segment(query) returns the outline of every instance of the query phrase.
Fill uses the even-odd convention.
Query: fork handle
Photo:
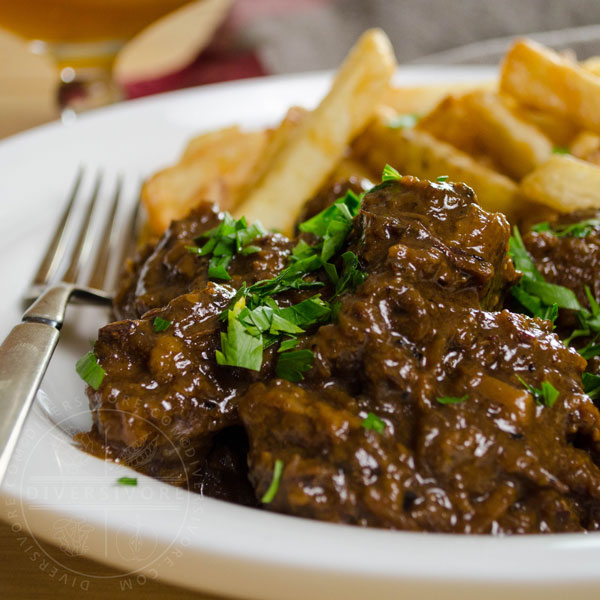
[[[28,310],[23,317],[23,322],[15,326],[0,347],[0,484],[1,484],[27,415],[59,339],[59,330],[63,322],[66,305],[72,291],[69,286],[57,286],[46,291]]]

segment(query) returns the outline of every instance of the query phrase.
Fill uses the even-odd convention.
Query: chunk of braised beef
[[[234,288],[209,282],[203,290],[179,296],[163,308],[150,311],[144,319],[117,321],[102,328],[94,348],[99,365],[107,372],[98,390],[88,389],[95,431],[105,445],[112,448],[120,460],[144,472],[160,473],[169,472],[169,477],[178,472],[182,483],[202,464],[211,448],[214,434],[239,423],[236,398],[257,376],[254,372],[218,366],[215,360],[215,350],[220,347],[219,337],[222,328],[218,317],[228,305],[235,292]],[[158,332],[154,331],[153,320],[157,316],[169,322],[168,329]],[[144,471],[137,456],[144,453],[151,454]],[[269,373],[270,355],[265,354],[265,372]]]
[[[467,186],[426,183],[407,177],[366,194],[350,243],[370,277],[358,288],[343,297],[337,323],[323,326],[301,344],[315,353],[314,366],[299,385],[275,379],[253,385],[239,401],[240,415],[250,437],[250,477],[259,499],[271,482],[275,460],[285,463],[279,488],[269,508],[299,516],[391,528],[470,533],[577,531],[587,527],[600,500],[600,471],[593,460],[600,438],[600,413],[581,389],[581,375],[586,362],[552,333],[550,323],[507,312],[488,312],[500,304],[502,293],[516,278],[506,254],[510,229],[503,217],[482,212]],[[538,405],[518,377],[537,388],[547,381],[559,391],[553,407]],[[383,432],[364,427],[370,414],[381,420]]]
[[[149,310],[163,307],[171,300],[183,294],[203,289],[209,280],[208,274],[209,256],[201,257],[189,251],[188,247],[202,246],[201,234],[219,225],[224,216],[212,204],[204,203],[192,211],[186,218],[173,222],[151,252],[145,251],[126,271],[114,302],[114,311],[118,319],[140,318]],[[235,255],[228,270],[232,278],[227,283],[237,288],[244,282],[250,285],[258,281],[272,277],[287,265],[287,257],[293,245],[290,240],[278,234],[268,234],[264,237],[253,241],[253,245],[259,246],[261,251],[247,256]]]

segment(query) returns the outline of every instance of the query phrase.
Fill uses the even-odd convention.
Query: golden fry
[[[407,86],[391,87],[385,94],[381,102],[382,105],[391,108],[398,114],[413,114],[422,116],[432,111],[447,95],[464,93],[475,90],[493,90],[497,84],[495,80],[489,80],[475,83],[450,83],[421,86]]]
[[[428,132],[438,139],[448,143],[480,160],[490,162],[490,159],[486,158],[487,153],[470,112],[470,108],[465,101],[465,95],[450,94],[443,99],[431,112],[420,119],[416,127]]]
[[[147,211],[150,230],[155,234],[161,234],[169,225],[172,220],[182,218],[202,200],[210,200],[219,204],[224,210],[235,204],[237,192],[252,174],[267,142],[268,135],[266,131],[246,133],[236,128],[228,128],[196,138],[188,146],[181,161],[177,164],[157,172],[144,185],[142,191],[142,201]]]
[[[478,138],[497,164],[501,165],[501,170],[514,179],[519,180],[529,172],[547,160],[552,154],[553,144],[541,131],[534,126],[519,118],[509,107],[498,94],[486,92],[474,92],[464,96],[466,109]]]
[[[316,192],[344,155],[349,143],[368,123],[387,88],[395,68],[395,60],[389,39],[381,30],[373,29],[363,34],[340,68],[329,92],[316,109],[309,115],[296,133],[280,150],[266,174],[250,192],[248,197],[236,210],[238,215],[245,214],[249,221],[259,220],[266,226],[287,232],[291,231],[296,215],[303,203]]]
[[[500,90],[512,95],[523,104],[539,108],[569,118],[584,128],[600,133],[600,79],[574,62],[532,41],[523,40],[517,42],[507,53],[501,70]]]
[[[600,167],[567,155],[555,155],[523,179],[520,187],[524,196],[530,200],[550,207],[562,213],[585,209],[600,209]]]
[[[570,153],[576,157],[596,164],[600,164],[600,135],[587,131],[583,131],[574,138],[570,146]]]
[[[438,140],[428,133],[417,129],[393,129],[387,126],[385,121],[379,120],[357,139],[355,147],[356,155],[362,158],[371,169],[380,172],[387,163],[397,168],[400,172],[435,181],[438,176],[447,175],[451,181],[467,183],[474,189],[483,208],[489,211],[501,211],[511,218],[519,208],[517,185],[506,177],[480,164],[467,154],[444,142]]]

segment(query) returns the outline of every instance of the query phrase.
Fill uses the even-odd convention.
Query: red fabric
[[[130,82],[125,84],[126,97],[130,99],[193,86],[261,76],[267,74],[255,52],[251,50],[247,52],[241,52],[227,56],[219,55],[215,56],[205,52],[200,55],[192,64],[182,70],[157,79],[135,82]]]
[[[243,38],[243,30],[259,19],[275,19],[281,15],[310,11],[336,0],[237,0],[233,6],[230,15],[215,35],[212,43],[188,66],[177,72],[151,80],[122,82],[126,98],[134,98],[187,87],[253,77],[269,74],[260,59],[260,48],[248,48]]]

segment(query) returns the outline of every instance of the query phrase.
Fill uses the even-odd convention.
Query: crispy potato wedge
[[[380,174],[373,171],[364,163],[351,155],[343,159],[335,168],[330,177],[331,180],[339,181],[348,179],[353,177],[374,182],[379,181]]]
[[[486,156],[487,152],[478,132],[476,123],[470,114],[470,109],[465,100],[465,95],[450,94],[443,99],[431,112],[420,119],[416,126],[417,128],[428,132],[438,139],[448,143],[482,161],[492,165],[491,159]]]
[[[357,140],[355,144],[356,155],[366,162],[371,169],[380,173],[387,162],[403,173],[435,181],[438,176],[447,175],[451,181],[465,182],[474,189],[483,208],[489,211],[501,211],[511,218],[515,215],[519,207],[518,188],[516,184],[506,177],[480,164],[467,154],[444,142],[438,140],[426,131],[415,129],[393,129],[387,126],[385,120],[380,119],[368,128]]]
[[[400,114],[413,114],[422,116],[430,112],[447,96],[451,94],[460,94],[475,90],[492,90],[497,87],[497,82],[492,79],[476,83],[449,83],[424,86],[406,86],[392,87],[384,94],[381,104],[390,108]]]
[[[555,155],[549,160],[525,177],[521,183],[520,188],[522,193],[527,199],[550,207],[559,212],[563,213],[585,209],[600,209],[600,167],[585,161],[566,155]]]
[[[529,172],[544,162],[552,155],[553,143],[536,127],[519,118],[509,107],[498,94],[478,91],[464,95],[465,112],[469,115],[478,138],[486,150],[501,167],[503,171],[515,180],[519,180]]]
[[[247,198],[236,210],[238,215],[244,214],[250,221],[259,220],[266,226],[288,232],[292,230],[295,217],[303,203],[316,192],[344,155],[349,143],[367,124],[373,117],[375,108],[387,89],[395,68],[395,59],[389,39],[381,30],[372,29],[363,34],[340,68],[327,95],[275,157],[268,171],[250,192]]]
[[[244,184],[239,193],[239,198],[242,199],[246,197],[250,191],[266,174],[271,168],[277,157],[282,150],[290,141],[299,129],[301,124],[306,120],[310,112],[302,107],[291,107],[288,111],[278,127],[273,130],[250,176]]]
[[[568,147],[576,136],[581,128],[568,118],[534,108],[525,106],[513,101],[511,104],[512,111],[523,120],[533,125],[545,134],[555,146],[562,147]],[[509,97],[505,97],[506,101],[515,100]]]
[[[531,41],[522,40],[515,43],[506,55],[501,71],[500,90],[512,95],[524,104],[542,109],[571,119],[583,128],[600,133],[600,79],[575,62],[564,57],[551,50]]]
[[[600,135],[587,131],[582,131],[572,140],[570,147],[570,153],[577,158],[600,165]]]
[[[588,71],[592,74],[596,76],[600,76],[600,56],[594,56],[585,60],[580,63],[583,68]]]
[[[157,172],[144,185],[142,191],[142,201],[147,211],[149,227],[153,234],[161,234],[169,225],[172,220],[182,218],[202,200],[210,200],[217,203],[224,209],[228,209],[235,203],[237,192],[252,174],[268,140],[267,131],[251,132],[243,132],[236,128],[228,128],[223,130],[195,138],[188,146],[181,161],[177,164]]]

